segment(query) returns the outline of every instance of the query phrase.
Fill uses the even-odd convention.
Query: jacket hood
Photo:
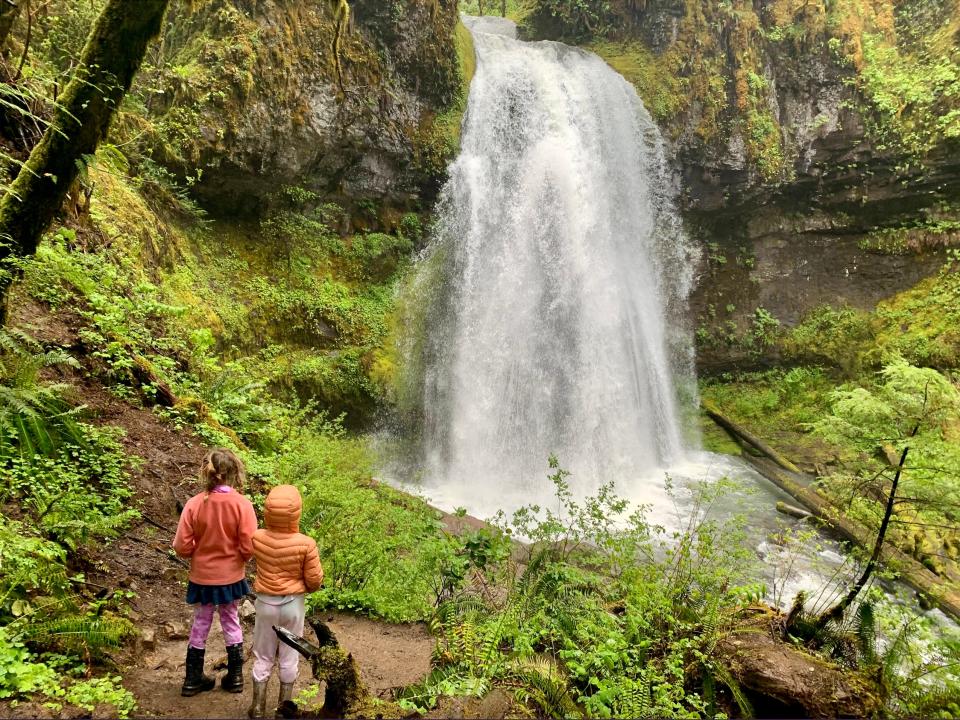
[[[297,488],[291,485],[281,485],[274,487],[269,493],[264,504],[264,520],[265,528],[269,530],[294,533],[299,532],[299,522],[302,510],[302,501],[301,496]]]

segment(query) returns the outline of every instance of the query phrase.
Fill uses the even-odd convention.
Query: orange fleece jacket
[[[252,503],[237,491],[226,493],[201,493],[191,498],[184,507],[173,543],[174,550],[181,557],[190,558],[191,564],[189,578],[192,582],[203,585],[229,585],[245,578],[245,564],[253,555],[252,537],[257,528],[257,518]]]
[[[312,538],[299,532],[299,521],[302,509],[302,501],[298,489],[291,485],[280,485],[273,488],[268,495],[264,507],[264,529],[257,530],[253,538],[257,569],[254,588],[256,592],[271,595],[289,595],[315,591],[322,585],[323,571],[319,558],[316,543]]]

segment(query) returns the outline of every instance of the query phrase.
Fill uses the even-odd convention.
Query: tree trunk
[[[11,259],[33,254],[42,235],[60,209],[85,157],[92,155],[106,135],[114,113],[128,90],[145,54],[148,42],[159,33],[169,0],[108,0],[87,40],[77,71],[65,90],[50,125],[6,194],[0,201],[0,325],[6,320],[7,292],[14,276]]]
[[[833,607],[821,615],[818,621],[821,625],[841,619],[846,611],[866,585],[880,557],[886,533],[893,511],[897,489],[901,475],[909,449],[907,446],[903,451],[895,474],[883,517],[872,554],[861,576],[847,594]]]
[[[0,51],[5,44],[19,11],[19,5],[11,0],[0,0]]]

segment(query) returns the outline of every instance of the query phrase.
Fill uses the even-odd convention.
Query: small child
[[[296,650],[280,643],[272,625],[282,627],[300,636],[303,632],[305,613],[305,593],[317,590],[322,585],[323,573],[315,541],[298,531],[303,502],[299,492],[293,485],[278,485],[269,492],[264,505],[264,528],[256,531],[253,542],[256,565],[255,590],[257,594],[253,649],[254,661],[252,673],[254,689],[253,700],[248,714],[252,718],[265,718],[267,683],[272,672],[274,661],[279,654],[280,692],[278,706],[292,699],[293,686],[298,674],[299,656]]]
[[[218,609],[228,655],[228,671],[221,681],[222,690],[239,694],[243,689],[243,636],[238,613],[238,602],[251,591],[245,577],[245,564],[253,555],[252,539],[257,527],[256,513],[251,502],[240,493],[245,476],[244,466],[239,458],[229,450],[218,448],[208,452],[203,461],[200,475],[205,485],[205,491],[191,498],[184,506],[173,543],[174,550],[181,557],[190,558],[190,570],[186,601],[196,607],[187,650],[185,679],[180,694],[188,697],[213,688],[216,681],[203,673],[206,641],[213,621],[214,608]]]

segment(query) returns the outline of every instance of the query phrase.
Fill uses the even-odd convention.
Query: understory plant
[[[512,691],[516,700],[548,716],[633,717],[695,717],[720,715],[724,707],[719,688],[746,714],[750,706],[733,677],[714,658],[716,643],[733,629],[737,610],[763,596],[763,588],[748,581],[749,551],[743,547],[740,522],[717,523],[710,515],[714,502],[731,488],[727,481],[692,489],[694,500],[689,522],[672,533],[647,521],[643,508],[633,509],[607,485],[582,501],[575,500],[565,472],[554,457],[550,463],[558,511],[531,506],[518,510],[508,522],[501,516],[503,534],[523,538],[526,544],[495,569],[478,572],[472,584],[439,606],[431,622],[438,636],[434,672],[422,683],[404,690],[399,701],[414,710],[432,707],[441,695],[482,695],[497,685]]]
[[[438,602],[459,588],[473,565],[484,565],[503,552],[490,533],[480,532],[458,537],[446,531],[439,512],[418,499],[373,480],[373,457],[365,440],[347,435],[339,423],[319,416],[292,434],[284,452],[278,456],[275,479],[299,486],[305,504],[300,528],[316,539],[325,571],[324,588],[311,596],[311,606],[363,612],[392,621],[412,621],[429,618]]]
[[[137,513],[130,508],[125,466],[128,461],[113,430],[83,423],[80,410],[69,403],[69,386],[45,379],[45,374],[59,368],[76,369],[77,363],[63,350],[44,348],[28,335],[14,330],[0,331],[0,503],[5,511],[0,517],[0,698],[34,697],[59,710],[65,702],[90,710],[103,703],[112,704],[117,714],[126,718],[135,706],[132,695],[120,686],[118,677],[90,678],[91,663],[132,634],[134,626],[121,614],[127,596],[121,591],[96,600],[87,595],[83,575],[70,568],[78,553],[94,543],[114,538]]]

